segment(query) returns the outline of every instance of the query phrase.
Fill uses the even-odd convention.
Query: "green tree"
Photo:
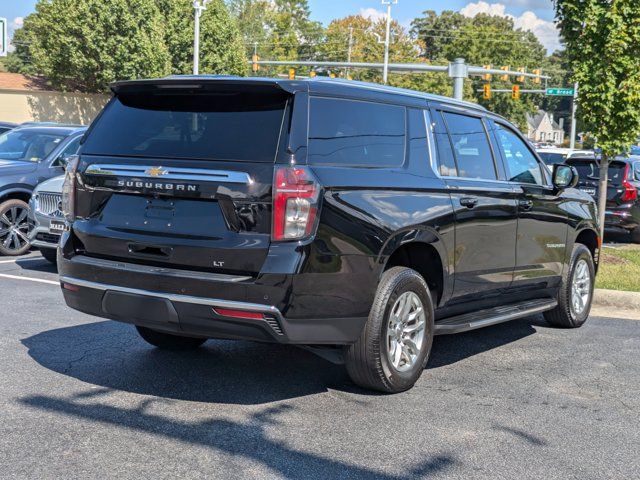
[[[25,19],[25,28],[29,34],[29,54],[35,69],[47,77],[54,87],[64,90],[77,90],[89,92],[105,91],[109,82],[119,79],[160,76],[168,73],[170,68],[170,57],[163,38],[163,24],[154,0],[84,0],[80,2],[73,0],[40,0],[36,6],[36,12]]]
[[[412,23],[412,33],[425,45],[421,55],[428,59],[440,59],[446,62],[462,56],[468,64],[477,65],[508,66],[514,69],[522,67],[530,70],[541,67],[545,64],[546,50],[533,33],[516,28],[511,18],[484,14],[479,14],[471,18],[454,11],[444,11],[439,15],[432,11],[425,11],[422,17],[415,19]],[[524,129],[526,125],[525,114],[533,111],[544,101],[541,96],[523,95],[520,100],[512,100],[510,94],[494,94],[492,99],[484,100],[480,91],[484,82],[480,77],[472,77],[471,82],[471,99],[506,117]],[[506,82],[501,82],[498,76],[492,78],[492,88],[497,89],[511,88],[513,78]]]
[[[29,33],[29,24],[30,26],[29,16],[25,21],[25,26],[15,31],[11,42],[15,49],[15,50],[7,55],[5,64],[6,70],[13,73],[32,74],[36,74],[37,72],[35,67],[32,62],[31,56],[29,52],[31,41]]]
[[[377,40],[384,37],[386,25],[384,20],[375,22],[370,19],[355,15],[332,21],[325,33],[325,40],[319,48],[318,55],[321,59],[336,61],[348,61],[350,49],[352,62],[382,62],[384,54],[384,45]],[[448,77],[440,73],[400,74],[390,73],[389,78],[390,85],[444,95],[451,95],[452,91]],[[421,46],[398,22],[393,21],[391,26],[392,36],[389,53],[389,63],[406,63],[427,62],[427,60],[419,58]],[[382,71],[374,69],[353,69],[347,73],[354,79],[382,83]],[[341,75],[346,76],[347,72],[345,68]]]
[[[270,49],[269,39],[270,33],[270,26],[274,24],[275,10],[272,4],[269,0],[230,0],[228,3],[230,12],[236,19],[243,41],[245,48],[250,49],[252,55],[255,49],[262,58]]]
[[[608,179],[608,167],[611,159],[617,155],[627,153],[631,144],[635,141],[640,133],[640,41],[640,3],[636,0],[557,0],[556,5],[556,16],[565,44],[574,79],[580,84],[578,99],[583,120],[589,129],[597,139],[597,144],[601,150],[598,210],[602,237],[603,233]]]
[[[226,6],[222,0],[213,0],[208,4],[200,19],[201,38],[200,49],[200,73],[245,75],[247,69],[245,51],[242,38],[235,19],[230,16]],[[191,0],[155,0],[164,21],[164,41],[169,53],[171,65],[171,73],[178,74],[187,74],[192,72],[193,66],[193,51],[194,11]]]

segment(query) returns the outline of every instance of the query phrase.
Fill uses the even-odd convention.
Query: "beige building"
[[[59,92],[51,90],[42,79],[35,77],[30,77],[19,74],[0,72],[0,121],[20,123],[30,121],[46,121],[88,125],[96,116],[109,98],[109,95]]]
[[[564,123],[564,119],[560,118],[559,123],[555,121],[552,113],[545,112],[544,110],[538,110],[538,112],[534,115],[527,114],[526,118],[528,129],[528,138],[535,142],[544,142],[559,145],[564,142],[565,133],[563,127]]]

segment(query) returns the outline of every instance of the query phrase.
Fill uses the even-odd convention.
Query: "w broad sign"
[[[6,18],[0,18],[0,56],[7,56],[8,40],[8,26]]]

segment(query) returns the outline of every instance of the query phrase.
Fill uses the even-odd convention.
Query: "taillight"
[[[299,240],[310,237],[314,232],[317,217],[320,192],[320,186],[311,171],[307,167],[291,166],[287,167],[277,167],[274,174],[273,213],[272,238],[274,241]]]
[[[80,157],[76,155],[69,157],[65,170],[65,177],[62,189],[62,208],[65,219],[69,222],[73,222],[75,219],[75,205],[76,183],[76,179],[75,179]]]
[[[622,184],[624,190],[621,197],[621,201],[625,202],[629,202],[637,200],[638,196],[637,188],[628,181],[630,173],[630,164],[626,163],[625,167]]]

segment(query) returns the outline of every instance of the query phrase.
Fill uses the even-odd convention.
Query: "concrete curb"
[[[602,289],[595,289],[593,301],[593,305],[599,307],[609,307],[617,309],[630,310],[636,311],[640,313],[640,292],[632,292]]]

